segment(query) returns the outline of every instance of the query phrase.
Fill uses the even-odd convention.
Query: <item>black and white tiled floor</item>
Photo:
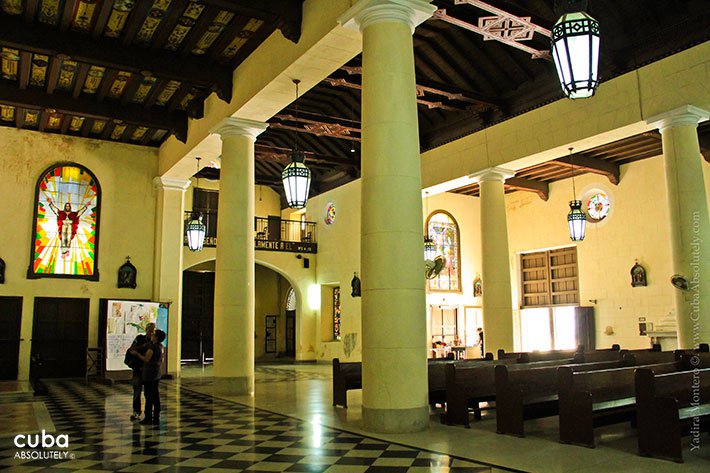
[[[110,386],[67,381],[47,382],[51,393],[45,400],[57,434],[69,434],[68,457],[60,460],[22,460],[14,458],[18,450],[10,437],[0,438],[0,468],[20,472],[48,471],[53,472],[86,471],[165,472],[228,471],[275,472],[279,471],[344,473],[489,472],[492,466],[446,455],[378,440],[216,398],[168,383],[162,383],[163,414],[160,426],[143,426],[129,420],[131,397],[131,387],[125,384]],[[269,373],[278,378],[285,373]]]

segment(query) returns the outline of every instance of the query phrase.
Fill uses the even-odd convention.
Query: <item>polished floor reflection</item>
[[[495,434],[495,421],[492,415],[473,423],[471,430],[438,423],[438,412],[432,412],[430,427],[426,432],[411,434],[374,434],[361,430],[361,392],[353,390],[349,395],[349,409],[331,407],[330,365],[259,365],[256,370],[255,397],[218,398],[212,395],[211,368],[186,368],[180,381],[162,382],[164,409],[160,426],[143,426],[130,421],[131,388],[126,384],[106,385],[73,381],[49,381],[50,396],[13,402],[9,396],[0,395],[0,469],[22,472],[47,471],[130,471],[139,472],[168,471],[298,471],[355,473],[368,472],[488,472],[511,471],[552,472],[707,472],[710,440],[697,452],[685,451],[686,464],[680,465],[665,461],[638,457],[635,453],[635,434],[630,426],[617,426],[600,429],[599,448],[591,449],[558,444],[555,417],[526,424],[527,438],[515,438]],[[30,434],[43,430],[53,436],[68,434],[68,448],[17,448],[14,444],[14,433]],[[33,450],[66,453],[66,458],[31,458],[27,456]]]

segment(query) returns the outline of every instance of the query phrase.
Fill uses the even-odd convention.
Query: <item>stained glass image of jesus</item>
[[[35,233],[33,247],[33,255],[29,277],[37,277],[55,275],[84,277],[93,279],[95,275],[99,187],[93,175],[82,166],[65,164],[53,167],[46,171],[37,184]]]

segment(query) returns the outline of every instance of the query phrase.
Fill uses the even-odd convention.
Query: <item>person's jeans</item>
[[[159,379],[154,381],[146,381],[144,385],[146,401],[145,406],[145,419],[149,419],[156,421],[159,419],[161,408],[159,393]]]
[[[132,384],[133,388],[133,412],[139,414],[141,413],[141,395],[143,384],[140,370],[133,370]]]

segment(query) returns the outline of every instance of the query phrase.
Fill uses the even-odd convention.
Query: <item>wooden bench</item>
[[[501,360],[497,360],[493,364],[480,366],[450,365],[446,367],[446,413],[443,420],[447,425],[463,425],[470,429],[470,411],[473,411],[474,419],[480,419],[482,411],[481,403],[485,402],[489,403],[496,399],[495,373],[495,365],[506,364],[510,370],[527,369],[534,367],[546,367],[572,363],[574,359],[551,360],[528,363],[520,363],[516,358],[508,358]]]
[[[519,362],[524,363],[562,359],[573,358],[578,351],[576,350],[556,350],[540,352],[535,351],[531,352],[510,352],[506,353],[504,349],[499,349],[497,353],[499,360],[509,359],[513,358],[518,360]]]
[[[635,372],[635,390],[637,410],[638,450],[640,455],[663,458],[683,463],[681,434],[689,432],[691,436],[691,449],[700,448],[700,436],[703,425],[707,430],[707,420],[710,415],[710,367],[710,358],[690,355],[688,359],[693,366],[697,364],[693,361],[700,360],[699,364],[689,371],[666,373],[657,373],[654,368],[638,368]]]
[[[559,410],[557,388],[557,371],[559,366],[568,366],[574,371],[588,371],[613,368],[623,366],[623,360],[573,364],[562,364],[558,366],[536,367],[525,369],[511,369],[505,365],[496,365],[495,371],[496,413],[497,433],[524,437],[524,420],[558,415]]]
[[[362,362],[341,362],[336,357],[333,361],[332,384],[333,406],[342,406],[347,408],[347,390],[362,389]],[[444,359],[429,359],[427,368],[428,374],[428,382],[429,404],[445,404],[446,398],[445,365],[456,364],[463,366],[474,366],[493,362],[493,357],[492,353],[487,353],[485,358],[481,359],[460,360]]]
[[[557,379],[559,406],[559,433],[561,442],[595,448],[594,427],[635,420],[636,408],[634,374],[636,367],[632,366],[591,371],[575,371],[571,366],[558,367]],[[644,366],[658,372],[674,372],[682,369],[683,365],[678,361]],[[631,364],[635,358],[627,356],[624,361]]]
[[[347,408],[347,390],[362,389],[362,367],[361,362],[340,362],[339,358],[334,358],[332,368],[332,384],[333,406],[342,406]]]

